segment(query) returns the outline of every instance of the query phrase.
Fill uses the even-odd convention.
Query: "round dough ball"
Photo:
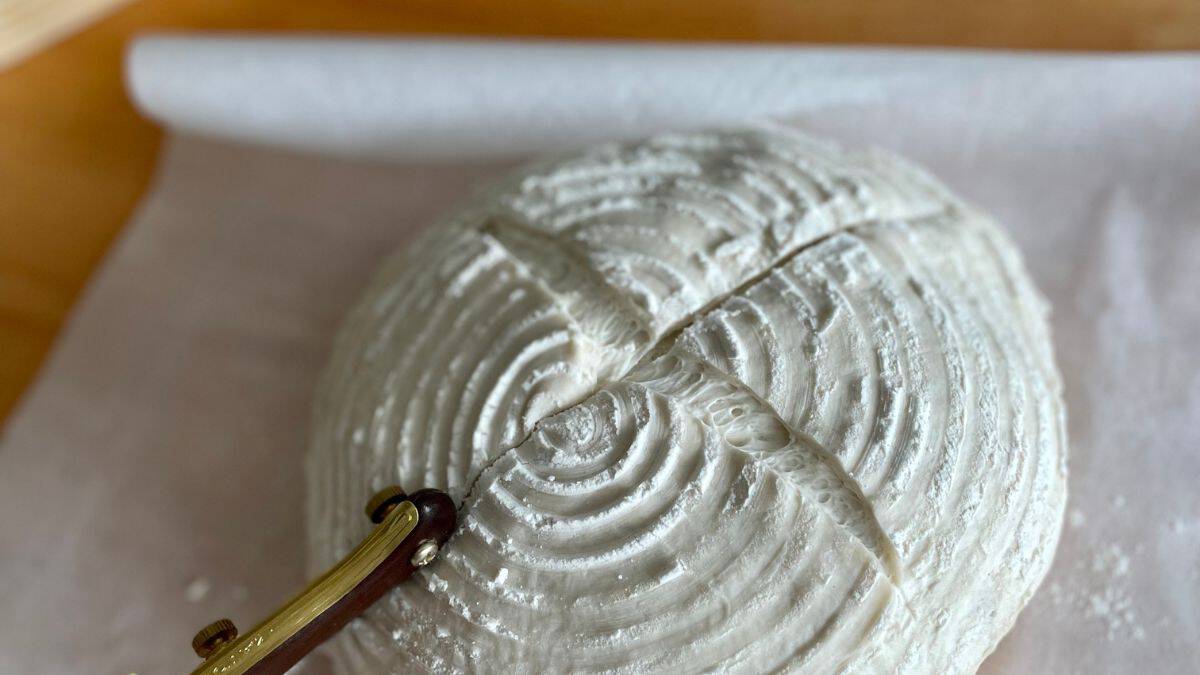
[[[881,153],[849,153],[781,129],[663,136],[635,144],[606,145],[522,171],[480,197],[389,262],[346,321],[319,394],[308,473],[310,552],[314,573],[337,561],[369,532],[360,510],[372,491],[390,483],[447,489],[462,505],[460,528],[437,562],[385,597],[334,641],[342,670],[358,672],[694,672],[972,672],[1005,634],[1047,571],[1058,538],[1065,498],[1064,412],[1045,310],[1012,244],[988,221],[917,169]]]

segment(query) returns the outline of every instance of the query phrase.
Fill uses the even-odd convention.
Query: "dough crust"
[[[654,138],[636,144],[608,145],[531,167],[483,194],[390,261],[345,322],[319,393],[308,469],[310,550],[314,573],[349,551],[368,531],[360,509],[373,490],[390,483],[447,489],[464,504],[460,530],[436,564],[381,601],[334,642],[340,667],[355,672],[769,671],[828,672],[972,672],[1005,634],[1049,568],[1065,503],[1065,423],[1044,305],[1007,237],[917,168],[877,152],[851,153],[785,130],[752,129]]]

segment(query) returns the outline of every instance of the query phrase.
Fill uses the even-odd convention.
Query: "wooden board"
[[[117,11],[82,32],[0,72],[0,420],[6,415],[37,369],[80,290],[129,215],[151,175],[162,132],[137,116],[124,94],[121,76],[122,52],[132,35],[156,29],[423,33],[600,38],[890,44],[1051,49],[1200,49],[1200,3],[1184,0],[995,0],[991,2],[924,0],[666,0],[662,2],[579,0],[409,0],[140,0]],[[39,36],[32,19],[24,26],[15,0],[0,7],[0,55],[51,38],[70,24],[68,10],[58,9],[63,22]],[[69,4],[59,0],[20,0],[22,8]],[[99,7],[91,0],[78,9],[81,17]]]
[[[0,0],[0,68],[25,56],[82,27],[102,14],[125,4],[129,0]]]

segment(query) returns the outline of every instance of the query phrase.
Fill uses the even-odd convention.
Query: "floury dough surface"
[[[460,530],[434,565],[387,596],[332,643],[342,670],[355,672],[506,671],[971,672],[996,645],[1046,574],[1059,535],[1065,499],[1065,415],[1042,302],[1012,245],[997,227],[915,168],[879,152],[849,153],[791,132],[761,129],[657,138],[638,144],[604,146],[532,167],[478,198],[389,262],[346,321],[319,394],[308,473],[311,569],[322,570],[351,549],[369,530],[360,510],[374,489],[392,483],[445,488],[463,502]]]

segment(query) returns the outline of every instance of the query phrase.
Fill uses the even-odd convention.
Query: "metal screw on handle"
[[[227,643],[231,642],[238,636],[238,630],[232,621],[228,619],[220,619],[206,626],[195,635],[192,641],[193,649],[199,657],[206,658],[217,651]]]
[[[422,541],[413,555],[411,562],[414,567],[424,567],[433,561],[436,557],[439,551],[439,546],[437,542],[431,539],[427,539]]]

